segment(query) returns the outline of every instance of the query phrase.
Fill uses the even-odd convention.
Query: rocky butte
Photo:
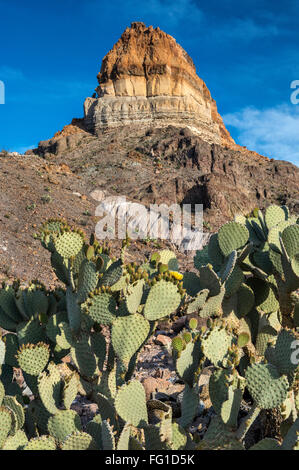
[[[131,27],[126,29],[119,40],[108,54],[104,57],[98,79],[99,85],[96,89],[96,97],[86,99],[84,106],[86,128],[92,131],[99,132],[104,128],[137,123],[146,126],[156,126],[160,127],[170,125],[181,127],[187,127],[207,142],[233,146],[234,142],[224,125],[222,119],[217,110],[217,106],[204,82],[198,77],[192,60],[174,38],[157,28],[147,27],[142,23],[132,23]]]

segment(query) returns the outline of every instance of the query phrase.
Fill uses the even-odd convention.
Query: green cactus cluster
[[[263,449],[274,447],[286,449],[291,442],[290,448],[295,448],[298,438],[294,430],[298,430],[298,395],[299,381],[298,358],[294,353],[298,340],[299,277],[296,266],[299,249],[299,230],[298,219],[290,215],[287,207],[269,206],[264,214],[257,209],[247,217],[236,215],[235,220],[222,226],[217,234],[212,235],[208,245],[195,254],[194,263],[197,273],[185,273],[184,278],[187,294],[187,312],[206,320],[205,326],[197,331],[190,319],[189,327],[192,338],[191,342],[186,340],[186,331],[173,339],[173,354],[178,374],[186,384],[186,390],[197,387],[198,378],[204,368],[213,366],[213,372],[209,381],[209,394],[216,416],[200,444],[200,448],[219,448],[219,438],[223,448],[237,448],[245,441],[247,432],[262,410],[279,410],[282,418],[283,442],[263,440],[257,448]],[[252,400],[251,409],[244,420],[240,420],[241,406],[245,398],[248,393]]]
[[[24,287],[18,280],[9,285],[3,284],[0,294],[0,325],[2,332],[0,339],[0,450],[175,450],[246,449],[250,427],[264,410],[278,410],[282,419],[280,439],[265,438],[251,446],[252,450],[298,449],[299,378],[297,354],[299,337],[299,220],[290,214],[286,207],[270,206],[263,213],[256,209],[248,216],[240,215],[212,235],[208,244],[194,258],[195,271],[181,273],[174,253],[168,249],[155,252],[144,264],[126,263],[126,251],[131,241],[124,240],[119,260],[112,259],[108,243],[99,244],[93,235],[87,243],[83,232],[70,228],[64,220],[50,220],[45,222],[36,236],[50,253],[53,271],[64,287],[48,290],[37,280]],[[172,354],[177,376],[185,386],[178,403],[155,399],[147,400],[143,385],[134,377],[140,351],[154,333],[158,323],[166,319],[171,322],[176,315],[187,315],[187,325],[172,341]],[[207,389],[214,413],[205,432],[191,431],[202,396],[201,376],[207,367],[211,371]],[[98,405],[98,414],[84,426],[72,405],[81,394]]]

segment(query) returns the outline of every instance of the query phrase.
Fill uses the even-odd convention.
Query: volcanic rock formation
[[[85,122],[87,129],[97,132],[102,129],[137,123],[141,125],[162,127],[169,125],[180,127],[188,127],[205,141],[234,147],[234,142],[224,125],[221,117],[218,113],[216,103],[212,98],[206,85],[197,75],[193,61],[175,39],[158,28],[146,27],[144,23],[136,22],[125,30],[121,37],[110,52],[104,57],[98,79],[99,85],[96,90],[97,97],[87,98],[84,105],[85,117]]]
[[[97,97],[85,99],[85,118],[74,120],[51,139],[40,143],[38,149],[28,152],[37,154],[60,165],[67,164],[80,180],[86,194],[94,189],[104,190],[106,196],[121,194],[134,201],[141,201],[146,205],[154,203],[202,203],[205,211],[205,219],[214,229],[237,213],[248,214],[256,205],[262,208],[272,203],[286,204],[296,213],[299,209],[299,169],[290,163],[271,160],[234,143],[217,111],[216,105],[203,81],[197,75],[192,60],[173,38],[157,28],[147,27],[142,23],[132,23],[112,49],[104,58],[98,78]]]

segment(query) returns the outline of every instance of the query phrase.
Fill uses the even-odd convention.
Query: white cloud
[[[260,25],[258,24],[250,18],[233,18],[222,24],[219,32],[219,28],[217,28],[217,33],[221,39],[227,39],[229,40],[237,38],[241,39],[243,41],[249,42],[252,40],[269,36],[274,36],[280,33],[279,29],[273,24],[266,24]]]
[[[24,75],[22,71],[20,69],[11,67],[10,66],[2,65],[4,66],[0,66],[0,79],[4,81],[9,80],[22,80],[24,79]]]
[[[290,161],[298,166],[299,162],[299,105],[281,105],[276,107],[261,110],[254,108],[246,108],[238,112],[224,115],[223,119],[226,125],[235,129],[237,134],[237,140],[240,145],[244,145],[250,149],[256,151],[261,154],[278,159]]]

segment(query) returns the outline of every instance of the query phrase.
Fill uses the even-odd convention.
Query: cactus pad
[[[227,281],[226,280],[230,275],[235,267],[238,255],[237,251],[235,249],[229,256],[226,263],[225,267],[222,269],[221,274],[221,281],[223,282]]]
[[[291,266],[294,273],[298,278],[299,276],[299,253],[297,253],[297,254],[292,257],[294,258],[291,258]]]
[[[92,436],[93,440],[97,443],[97,447],[102,448],[102,419],[100,414],[97,414],[93,419],[93,420],[88,422],[86,426],[86,432]]]
[[[191,388],[186,384],[183,395],[182,403],[181,408],[182,406],[181,417],[178,423],[184,428],[192,423],[195,416],[196,416],[198,408],[199,398],[198,390],[195,388]]]
[[[5,395],[5,389],[3,384],[0,380],[0,407],[1,407],[3,400],[3,399]]]
[[[183,278],[183,287],[186,291],[186,293],[192,297],[196,296],[199,292],[201,288],[199,280],[199,278],[195,273],[191,272],[185,272]]]
[[[220,248],[219,243],[218,234],[216,233],[211,236],[208,246],[208,254],[210,261],[207,262],[211,262],[215,271],[219,271],[221,268],[225,258]],[[207,264],[209,263],[204,263]]]
[[[221,283],[220,279],[213,269],[211,264],[208,265],[200,268],[199,272],[199,276],[200,288],[203,289],[208,289],[210,293],[210,296],[215,296],[219,294],[220,292],[221,287]]]
[[[115,300],[111,294],[105,293],[101,293],[96,295],[90,299],[85,303],[83,308],[89,317],[95,322],[104,325],[111,325],[116,316],[116,304]]]
[[[221,417],[223,421],[227,426],[231,428],[236,429],[237,425],[237,421],[243,394],[241,389],[233,389],[233,387],[229,387],[228,394],[228,400],[224,401],[221,407]]]
[[[75,411],[71,410],[60,410],[59,412],[49,418],[48,423],[48,430],[51,436],[52,436],[58,441],[62,443],[66,438],[68,436],[74,432],[81,431],[81,423],[79,415]]]
[[[145,391],[143,387],[139,381],[133,381],[129,383],[122,386],[119,390],[116,397],[115,402],[115,406],[116,410],[119,415],[124,421],[133,425],[137,427],[146,424],[148,420],[147,414],[146,401]]]
[[[194,257],[194,264],[195,268],[199,270],[200,268],[201,267],[207,265],[210,261],[208,250],[209,249],[208,246],[206,246],[201,250],[197,251],[195,256]]]
[[[13,436],[9,436],[6,440],[2,448],[2,450],[21,450],[25,447],[28,442],[28,440],[24,431],[20,430],[18,430]]]
[[[256,451],[260,450],[264,451],[269,450],[271,451],[276,450],[280,450],[280,446],[277,440],[272,438],[265,438],[252,446],[249,450],[253,450]]]
[[[123,269],[121,260],[118,260],[118,261],[110,265],[108,269],[105,272],[101,280],[100,285],[103,286],[109,286],[107,287],[115,286],[122,277],[123,275]]]
[[[66,438],[64,442],[63,442],[61,446],[61,450],[81,451],[86,450],[95,450],[96,448],[95,443],[93,440],[92,436],[84,432],[78,432],[75,432]]]
[[[39,343],[35,345],[30,344],[24,345],[19,349],[17,357],[18,363],[21,369],[30,375],[37,376],[43,371],[47,364],[49,360],[50,353],[48,345],[44,343]]]
[[[144,314],[147,319],[151,321],[157,320],[165,317],[176,311],[180,304],[181,297],[177,289],[177,286],[171,283],[164,280],[161,280],[151,288],[146,301],[144,309]]]
[[[12,434],[23,427],[25,421],[25,417],[24,410],[22,406],[17,400],[15,397],[11,396],[5,396],[3,400],[3,406],[5,406],[11,412],[12,416],[12,427],[13,431]]]
[[[180,354],[176,362],[176,369],[179,376],[191,387],[192,387],[195,377],[195,373],[198,367],[199,360],[201,355],[200,347],[198,342],[189,342],[186,347]]]
[[[135,353],[147,339],[150,329],[150,324],[141,314],[135,314],[124,317],[120,317],[115,320],[112,327],[112,345],[117,356],[123,361],[128,362]]]
[[[228,297],[232,296],[232,295],[238,291],[244,280],[244,275],[242,269],[237,265],[236,265],[229,276],[228,277],[225,283],[225,296]]]
[[[92,262],[85,259],[82,263],[80,267],[78,281],[78,297],[80,302],[84,302],[90,292],[94,291],[97,286],[99,276],[97,270],[95,263]]]
[[[127,424],[126,424],[123,429],[120,435],[117,446],[117,450],[129,450],[129,445],[131,433],[131,426]]]
[[[17,333],[18,339],[20,346],[27,343],[36,344],[40,342],[44,342],[46,338],[44,331],[41,326],[38,320],[33,319],[26,322],[23,322],[18,325],[16,329]]]
[[[184,450],[187,443],[187,437],[186,433],[182,427],[177,423],[173,423],[172,426],[172,439],[171,446],[172,450]]]
[[[69,350],[74,342],[74,341],[71,329],[69,323],[65,322],[62,322],[57,325],[57,329],[58,331],[56,337],[56,342],[58,346],[64,350]]]
[[[248,242],[249,236],[249,232],[245,226],[236,222],[228,222],[227,224],[223,225],[220,229],[218,233],[218,240],[221,251],[225,257],[229,256],[233,251],[241,248]]]
[[[0,449],[4,443],[10,432],[12,423],[12,419],[10,411],[6,408],[4,407],[0,407]]]
[[[83,237],[79,233],[73,232],[66,232],[56,238],[54,242],[55,244],[55,248],[58,253],[62,258],[67,259],[75,256],[79,253],[82,248],[84,242]]]
[[[81,338],[74,344],[71,349],[71,355],[74,362],[81,374],[87,377],[93,377],[96,371],[97,363],[95,355],[91,347],[90,337],[84,333]]]
[[[219,365],[227,354],[228,350],[232,344],[232,338],[227,332],[224,328],[216,327],[211,330],[207,332],[202,340],[202,349],[204,354],[215,366]]]
[[[269,231],[268,236],[268,243],[272,250],[274,250],[279,253],[281,252],[280,238],[284,229],[288,227],[291,223],[288,221],[285,221],[281,222],[277,225],[273,226]]]
[[[259,408],[266,409],[276,408],[284,402],[287,396],[289,385],[287,378],[280,375],[276,367],[270,364],[255,364],[247,368],[245,376],[247,383],[247,387],[251,395]]]
[[[24,448],[24,450],[35,451],[52,451],[56,450],[56,446],[55,439],[52,438],[54,437],[48,436],[42,436],[40,437],[31,439],[28,443]]]
[[[237,294],[237,315],[240,319],[244,317],[250,312],[253,307],[255,302],[255,298],[253,290],[246,284],[244,282],[239,288]]]
[[[200,312],[199,315],[202,318],[207,318],[213,315],[218,315],[221,311],[222,302],[225,294],[225,288],[222,286],[219,294],[209,298],[207,300]]]
[[[66,409],[70,409],[70,408],[76,397],[78,392],[79,382],[78,376],[77,373],[72,373],[71,375],[65,378],[65,382],[62,395],[63,397],[63,403]]]
[[[56,343],[56,336],[61,333],[60,332],[60,328],[58,326],[59,323],[63,322],[67,322],[67,313],[65,312],[58,312],[50,317],[48,320],[46,327],[46,333],[48,337],[52,342]]]
[[[274,226],[278,225],[280,223],[285,221],[286,219],[286,214],[283,208],[279,206],[275,205],[271,205],[266,209],[265,214],[265,222],[267,226],[268,229],[270,229]]]
[[[19,367],[16,357],[19,347],[19,342],[17,336],[13,334],[7,334],[4,336],[5,346],[5,358],[4,363],[12,367]]]
[[[295,225],[291,225],[286,228],[285,229],[282,233],[281,237],[285,248],[289,257],[292,258],[297,254],[299,253],[299,225],[297,224]]]
[[[144,284],[144,280],[138,280],[136,284],[131,287],[130,292],[126,299],[126,304],[128,312],[132,314],[136,313],[141,301],[143,293]]]
[[[265,313],[271,313],[277,311],[279,307],[279,303],[277,299],[275,290],[273,285],[267,282],[257,278],[252,278],[247,281],[250,287],[254,291],[255,297],[255,302],[258,307]]]
[[[169,270],[172,270],[177,271],[178,269],[178,262],[176,256],[174,252],[170,250],[163,250],[159,251],[159,262],[168,266]]]
[[[9,286],[4,286],[0,291],[0,305],[5,315],[7,315],[11,321],[16,323],[22,320],[22,318],[16,305],[15,298],[15,292],[13,288]]]
[[[184,349],[185,344],[182,338],[178,336],[172,339],[172,346],[174,350],[175,351],[179,353]]]
[[[209,294],[209,290],[207,289],[206,289],[199,291],[195,298],[188,306],[187,314],[188,313],[189,314],[194,312],[198,312],[204,306]]]
[[[68,287],[66,293],[66,302],[67,308],[68,320],[71,330],[75,332],[76,334],[79,330],[81,325],[81,311],[80,307],[78,303],[79,299],[76,293],[74,293],[70,287]]]
[[[101,438],[103,450],[110,451],[115,450],[115,439],[113,431],[113,428],[107,420],[103,420],[101,427]]]
[[[60,400],[62,385],[60,374],[57,367],[51,362],[48,367],[48,371],[43,372],[38,379],[38,386],[39,394],[44,406],[48,410],[50,414],[55,414],[59,411],[58,408]]]
[[[221,368],[215,371],[211,376],[209,382],[209,393],[212,404],[214,409],[217,414],[220,414],[222,405],[228,398],[228,393],[229,377],[226,370]]]

